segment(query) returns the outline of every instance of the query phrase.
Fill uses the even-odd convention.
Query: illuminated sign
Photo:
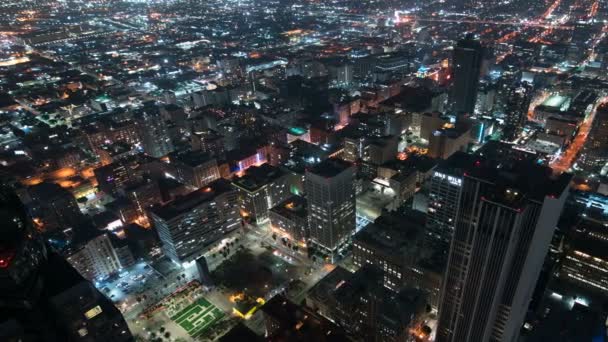
[[[433,176],[436,178],[439,178],[445,180],[447,179],[448,182],[453,185],[458,186],[462,186],[462,179],[449,175],[444,174],[439,172],[435,172]]]

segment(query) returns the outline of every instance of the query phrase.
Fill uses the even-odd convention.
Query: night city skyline
[[[0,341],[134,341],[171,342],[200,341],[502,342],[608,342],[608,0],[4,0],[0,2]]]

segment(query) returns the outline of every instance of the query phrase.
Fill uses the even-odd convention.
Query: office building
[[[83,127],[83,134],[86,141],[86,148],[95,153],[96,155],[100,150],[100,146],[120,142],[130,145],[135,145],[140,143],[141,139],[135,122],[131,120],[125,120],[121,121],[108,118],[103,118],[103,119]]]
[[[300,243],[305,244],[310,235],[309,233],[307,207],[307,203],[304,197],[293,195],[270,209],[269,213],[269,217],[272,228],[278,230],[283,234],[287,235],[289,239]]]
[[[280,294],[273,297],[260,308],[264,316],[265,336],[267,341],[284,341],[303,342],[307,341],[330,342],[345,342],[349,341],[344,331],[340,327],[306,307],[294,303],[290,301],[284,296]]]
[[[278,203],[279,203],[291,195],[289,190],[287,173],[278,168],[265,163],[261,165],[249,167],[241,177],[234,178],[232,182],[235,189],[237,190],[241,214],[247,221],[256,224],[260,224],[268,221],[268,210]]]
[[[398,151],[399,138],[396,136],[389,136],[379,137],[367,140],[363,148],[362,160],[373,165],[381,165],[394,159]]]
[[[333,257],[337,255],[341,247],[345,246],[355,229],[355,210],[354,167],[348,162],[338,159],[331,158],[323,161],[306,171],[305,190],[308,201],[308,217],[311,241],[320,251]]]
[[[474,113],[481,70],[484,50],[480,42],[475,40],[471,35],[457,42],[454,48],[452,57],[453,77],[453,83],[449,100],[453,110],[458,117],[471,115]]]
[[[191,149],[194,151],[202,151],[207,153],[213,156],[218,158],[222,158],[225,156],[225,152],[224,137],[218,134],[217,132],[210,129],[202,129],[198,130],[193,130],[190,136]]]
[[[518,133],[522,130],[524,125],[527,120],[528,110],[529,109],[533,94],[533,89],[531,85],[525,82],[513,85],[508,88],[506,96],[505,111],[506,116],[505,125],[503,132],[503,140],[512,141],[517,137]]]
[[[528,161],[508,160],[492,161],[479,156],[463,156],[463,160],[468,157],[468,166],[464,166],[454,229],[441,296],[437,337],[437,342],[454,341],[515,341],[518,337],[555,228],[567,196],[571,176],[566,174],[554,177],[550,168]]]
[[[196,189],[198,189],[220,178],[220,175],[216,159],[212,157],[208,154],[201,151],[186,151],[182,152],[174,152],[168,155],[173,175],[177,179],[181,182]]]
[[[429,187],[427,233],[429,239],[444,245],[447,250],[453,234],[458,207],[460,203],[463,178],[470,163],[470,156],[461,152],[457,152],[445,160],[440,162],[433,171],[429,183]],[[501,161],[525,160],[531,162],[536,159],[536,155],[532,153],[519,149],[513,148],[513,145],[495,141],[490,141],[477,151],[475,154],[488,160]]]
[[[144,152],[148,155],[158,158],[162,157],[173,151],[174,149],[165,119],[156,106],[152,105],[147,105],[135,114],[136,119],[136,123]]]
[[[458,151],[466,151],[471,140],[470,135],[471,126],[461,120],[456,127],[443,128],[433,132],[429,139],[428,151],[427,156],[434,158],[446,159]]]
[[[161,161],[155,158],[142,154],[137,154],[120,159],[110,164],[94,169],[94,174],[98,184],[99,189],[105,193],[110,195],[117,196],[124,194],[125,187],[129,186],[129,184],[139,183],[146,178],[157,179],[163,175],[165,167]]]
[[[601,105],[597,110],[596,115],[594,119],[586,142],[580,157],[579,162],[584,169],[591,172],[599,172],[608,162],[608,105]]]
[[[339,266],[322,279],[310,290],[306,301],[307,305],[323,316],[328,318],[337,323],[353,336],[356,341],[379,341],[387,342],[410,341],[413,333],[421,323],[427,305],[425,296],[422,292],[415,289],[408,288],[395,292],[388,289],[383,285],[383,271],[373,266],[367,265],[353,273]]]
[[[95,151],[102,165],[107,165],[111,163],[126,157],[136,154],[136,151],[134,146],[122,141],[116,141],[118,142],[108,144],[104,144],[97,146]]]
[[[144,179],[139,182],[129,183],[128,185],[124,190],[126,197],[137,210],[137,217],[134,222],[147,227],[149,223],[147,215],[148,209],[154,205],[162,202],[162,197],[160,188],[158,182],[150,179]],[[132,222],[128,220],[123,220],[123,222]]]
[[[468,166],[468,156],[462,153],[456,153],[446,160],[440,163],[436,168],[430,180],[429,202],[428,203],[427,235],[433,240],[438,241],[447,248],[451,240],[455,224],[457,210],[460,202],[461,189],[464,173],[464,168]]]
[[[219,179],[200,189],[178,198],[162,206],[151,209],[149,213],[153,226],[159,234],[164,254],[177,264],[193,261],[201,255],[207,247],[227,234],[240,227],[240,220],[238,212],[237,195],[228,181]]]
[[[352,83],[353,79],[353,65],[347,62],[336,60],[332,60],[327,63],[326,66],[329,76],[330,82],[338,86],[344,87],[348,86]]]
[[[98,281],[118,272],[123,266],[108,234],[100,232],[93,233],[97,236],[88,237],[83,241],[74,242],[74,246],[65,252],[66,258],[69,263],[85,278],[90,281]]]
[[[56,229],[64,229],[78,224],[82,219],[82,215],[75,198],[71,192],[54,183],[43,182],[28,188],[29,197],[24,202],[29,209],[38,226],[48,231],[52,231]]]
[[[353,245],[352,258],[354,266],[361,267],[372,265],[383,271],[383,286],[396,292],[405,286],[418,289],[427,295],[429,304],[435,307],[438,305],[442,273],[445,266],[445,258],[440,257],[444,251],[441,245],[428,243],[425,237],[425,213],[409,210],[404,213],[396,212],[388,212],[377,218],[374,222],[367,225],[353,236]]]
[[[597,294],[602,295],[608,294],[608,254],[606,253],[608,246],[608,235],[605,228],[605,222],[593,219],[589,216],[585,215],[566,239],[564,247],[565,254],[559,274],[561,279],[570,282]]]

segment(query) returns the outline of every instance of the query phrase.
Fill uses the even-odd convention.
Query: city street
[[[580,125],[577,135],[565,151],[564,151],[552,161],[550,163],[551,168],[553,169],[555,173],[562,173],[568,171],[572,166],[578,157],[585,143],[597,111],[597,108],[608,101],[608,98],[604,97],[596,102],[593,108]]]

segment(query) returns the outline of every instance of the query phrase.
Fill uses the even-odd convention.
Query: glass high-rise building
[[[529,161],[486,159],[480,156],[469,156],[468,166],[464,168],[462,184],[446,272],[444,277],[439,312],[439,321],[436,342],[477,341],[513,341],[517,338],[548,249],[553,233],[567,196],[570,175],[552,176],[551,169]]]
[[[453,83],[449,99],[452,109],[457,116],[473,114],[477,98],[477,94],[484,50],[480,42],[469,36],[467,38],[460,40],[454,48],[452,59],[453,73]]]

